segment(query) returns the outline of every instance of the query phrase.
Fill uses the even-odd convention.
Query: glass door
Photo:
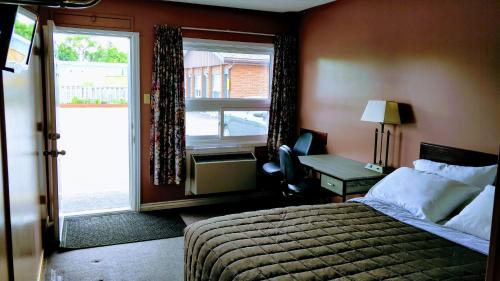
[[[138,153],[137,142],[134,137],[138,135],[138,87],[137,54],[138,36],[134,33],[67,28],[57,28],[50,20],[45,28],[47,47],[47,82],[48,148],[45,153],[49,160],[50,189],[52,204],[52,217],[60,235],[65,217],[98,213],[135,210],[139,210]]]
[[[56,66],[54,62],[55,54],[53,42],[53,37],[56,27],[53,21],[48,21],[47,25],[43,27],[44,33],[44,38],[46,54],[46,74],[47,78],[46,85],[46,105],[47,127],[46,135],[47,141],[47,150],[43,152],[47,159],[49,195],[49,216],[54,224],[54,232],[56,241],[60,242],[60,223],[59,200],[60,180],[58,168],[60,155],[66,155],[64,150],[59,151],[57,140],[60,138],[58,121],[57,116],[58,106],[58,82],[56,74]]]

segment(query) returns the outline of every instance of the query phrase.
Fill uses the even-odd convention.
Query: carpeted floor
[[[176,238],[164,239],[93,248],[54,253],[47,257],[45,264],[45,281],[51,281],[152,281],[183,281],[184,260],[183,237]],[[255,203],[224,204],[217,206],[207,206],[191,208],[175,211],[184,221],[188,225],[197,221],[217,216],[247,211],[280,207],[284,203],[275,201],[267,203],[263,202]],[[136,226],[138,232],[148,232],[138,226]],[[159,212],[165,214],[175,214],[172,212]]]
[[[45,281],[52,281],[164,281],[179,281],[183,280],[183,237],[173,238],[93,248],[77,250],[59,253],[55,253],[48,257],[45,263]]]
[[[162,211],[164,212],[145,212],[141,213],[131,212],[127,212],[87,215],[64,217],[61,247],[69,249],[78,249],[143,241],[169,238],[183,236],[183,230],[186,225],[178,214]]]

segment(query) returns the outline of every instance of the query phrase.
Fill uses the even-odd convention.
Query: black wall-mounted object
[[[14,72],[18,70],[26,69],[29,64],[30,59],[37,27],[38,19],[38,15],[33,12],[19,6],[11,5],[0,5],[0,67],[5,70]]]
[[[87,8],[95,5],[102,0],[2,0],[2,2],[6,4],[17,5],[33,5],[50,7],[57,8]]]
[[[18,7],[13,5],[0,5],[0,69],[4,69],[5,67],[9,46],[11,39],[12,33],[14,26],[15,19]]]

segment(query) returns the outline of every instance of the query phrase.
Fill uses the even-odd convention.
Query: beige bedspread
[[[290,207],[237,214],[214,218],[194,223],[185,229],[185,281],[206,280],[364,280],[483,280],[486,264],[486,256],[432,234],[395,220],[365,205],[358,203],[346,203],[309,206]]]

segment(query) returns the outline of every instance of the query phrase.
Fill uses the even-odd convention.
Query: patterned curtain
[[[183,181],[185,174],[186,153],[185,148],[185,101],[183,84],[184,78],[182,35],[181,29],[164,26],[155,26],[153,66],[151,97],[151,120],[150,143],[150,170],[151,180],[154,185],[179,184]]]
[[[279,147],[284,144],[291,144],[295,137],[296,129],[297,70],[297,40],[295,36],[289,35],[277,35],[274,40],[274,63],[272,87],[270,113],[268,136],[267,147],[269,160],[276,160]]]

